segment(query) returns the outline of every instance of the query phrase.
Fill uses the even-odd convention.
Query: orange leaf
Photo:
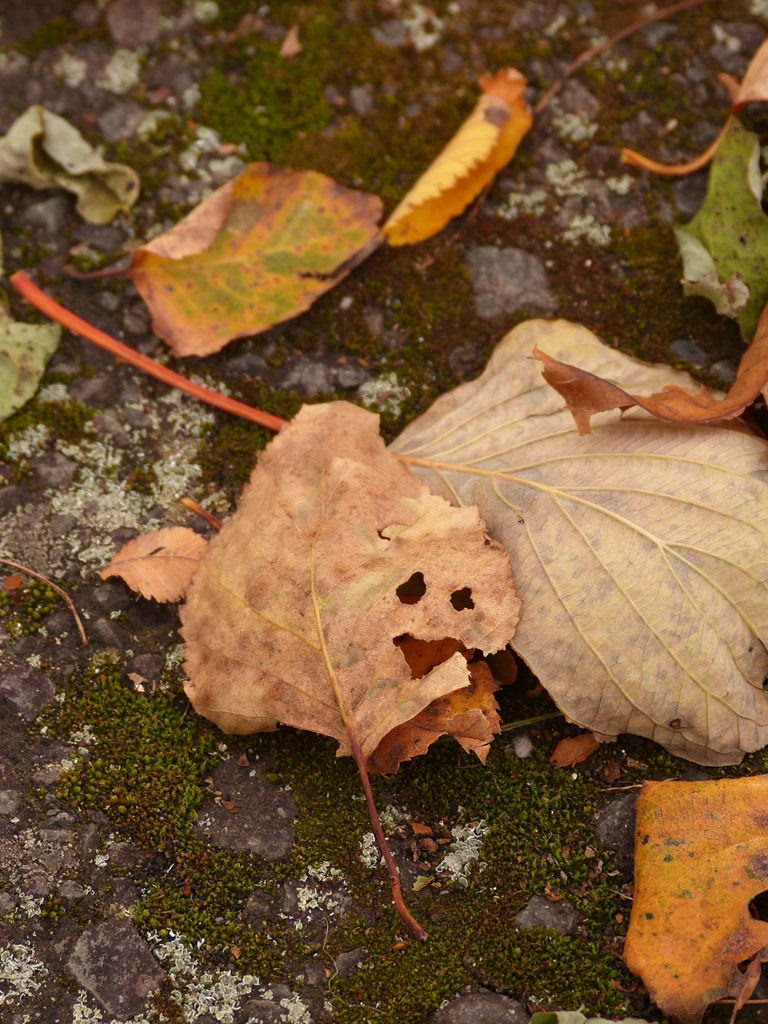
[[[175,227],[134,252],[129,274],[152,313],[154,334],[166,340],[176,356],[212,354],[233,339],[256,333],[307,310],[317,297],[329,290],[378,244],[377,224],[383,207],[377,196],[344,188],[325,176],[313,171],[296,172],[254,162],[232,181],[218,189]]]
[[[4,583],[4,589],[9,592],[16,590],[23,584],[23,576],[19,574],[14,574],[5,578]]]
[[[756,52],[745,73],[743,80],[736,93],[732,98],[732,113],[739,113],[749,102],[763,102],[768,100],[768,39],[765,39]]]
[[[432,828],[419,822],[410,822],[412,830],[415,835],[431,836],[433,832]]]
[[[303,49],[302,45],[299,39],[299,30],[298,26],[294,25],[288,31],[282,42],[279,53],[285,59],[291,59],[301,53]]]
[[[750,900],[768,887],[768,776],[700,782],[645,782],[637,803],[634,899],[624,955],[629,969],[642,978],[652,997],[664,1013],[687,1024],[698,1024],[708,1004],[721,998],[742,996],[752,977],[741,973],[738,964],[751,958],[768,959],[768,923],[753,919],[749,910]]]
[[[583,732],[574,737],[566,737],[559,742],[549,760],[559,768],[573,766],[585,760],[598,749],[600,743],[592,732]]]
[[[500,688],[484,661],[468,665],[472,678],[469,686],[436,699],[411,720],[395,728],[383,738],[369,760],[369,770],[381,774],[394,774],[402,762],[424,753],[442,735],[452,735],[466,751],[473,751],[484,764],[492,741],[501,731],[498,705],[492,694]]]
[[[742,357],[737,376],[727,395],[722,399],[715,398],[703,384],[697,394],[676,385],[666,385],[662,391],[646,397],[628,393],[618,386],[591,373],[552,358],[536,347],[532,354],[544,363],[543,377],[564,399],[573,416],[580,434],[589,434],[592,414],[617,408],[623,410],[637,405],[662,420],[680,423],[710,423],[739,416],[768,385],[768,305],[761,314],[753,341]]]
[[[174,526],[148,532],[128,542],[100,572],[101,579],[119,575],[133,590],[140,592],[145,597],[162,603],[179,600],[184,597],[189,586],[200,565],[200,560],[209,542],[189,528]]]
[[[494,76],[483,74],[479,82],[483,92],[473,112],[427,170],[416,182],[386,222],[382,233],[390,245],[413,244],[435,235],[454,217],[462,212],[509,161],[532,124],[532,115],[523,94],[526,84],[525,77],[514,69],[504,69]]]

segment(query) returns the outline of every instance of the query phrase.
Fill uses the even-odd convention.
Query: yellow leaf
[[[526,84],[525,77],[514,69],[505,69],[492,76],[485,74],[479,79],[483,93],[472,113],[429,168],[418,180],[389,218],[382,233],[390,245],[413,244],[435,235],[454,217],[462,212],[513,156],[521,140],[532,126],[532,115],[523,94]]]
[[[637,803],[634,901],[624,954],[628,967],[643,979],[653,999],[666,1014],[687,1024],[699,1023],[708,1004],[724,997],[739,997],[749,979],[737,967],[744,960],[768,958],[768,923],[752,918],[748,903],[768,886],[768,776],[697,783],[677,782],[645,783]]]

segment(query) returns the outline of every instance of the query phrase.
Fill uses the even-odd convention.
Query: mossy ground
[[[538,730],[536,752],[526,761],[505,754],[503,738],[495,743],[485,768],[451,743],[440,743],[392,779],[374,781],[379,802],[402,805],[444,837],[455,824],[485,819],[491,828],[468,888],[428,888],[408,899],[431,933],[428,943],[391,949],[401,927],[391,908],[386,880],[360,863],[358,842],[368,827],[356,772],[327,739],[281,730],[275,737],[232,740],[190,713],[176,677],[166,692],[133,693],[116,667],[105,664],[74,675],[63,707],[50,714],[51,727],[64,737],[88,724],[99,742],[61,782],[60,797],[73,805],[104,810],[120,834],[152,853],[136,918],[141,927],[206,940],[205,959],[218,968],[236,962],[237,969],[294,983],[307,954],[295,933],[281,926],[254,932],[238,915],[257,881],[271,888],[324,859],[345,871],[358,909],[329,935],[323,953],[330,968],[335,954],[364,944],[370,955],[358,975],[328,979],[336,1020],[345,1024],[414,1024],[465,984],[476,983],[551,1007],[615,1016],[633,1009],[623,991],[632,981],[618,956],[630,905],[612,879],[610,861],[596,871],[594,814],[602,797],[601,769],[614,747],[571,772],[556,769],[547,761],[563,723]],[[668,345],[681,336],[695,339],[715,359],[738,359],[743,347],[735,325],[716,316],[705,300],[684,298],[678,284],[681,269],[671,225],[653,215],[648,225],[614,233],[607,249],[563,242],[549,219],[502,220],[479,210],[417,248],[381,249],[306,314],[262,338],[241,340],[205,363],[215,379],[224,359],[255,349],[275,368],[299,352],[362,358],[374,373],[392,369],[411,391],[400,416],[383,415],[382,432],[388,440],[462,378],[449,361],[454,349],[472,343],[478,370],[502,336],[526,316],[522,310],[490,321],[478,319],[463,254],[471,244],[512,245],[545,256],[561,316],[586,324],[609,343],[648,361],[669,360]],[[331,0],[307,4],[276,0],[269,11],[274,24],[299,25],[304,52],[291,63],[278,57],[279,43],[255,35],[236,41],[211,33],[212,68],[203,81],[195,120],[246,146],[250,158],[323,171],[343,184],[376,192],[390,210],[456,129],[476,101],[473,76],[509,63],[529,71],[533,85],[547,85],[540,61],[571,61],[585,46],[585,34],[571,27],[552,39],[508,31],[510,4],[496,0],[449,24],[440,44],[425,53],[381,47],[369,32],[382,19],[369,4]],[[255,857],[208,848],[194,838],[189,826],[224,741],[230,752],[268,750],[275,772],[292,787],[299,810],[296,848],[289,862],[268,868]],[[582,78],[602,103],[596,144],[617,145],[620,125],[645,109],[660,121],[679,120],[675,145],[693,155],[686,138],[703,113],[663,72],[711,46],[711,22],[746,15],[746,5],[721,2],[677,16],[678,35],[653,52],[636,37],[623,45],[628,72],[588,67]],[[262,429],[221,414],[198,454],[206,486],[224,489],[233,504],[270,434]],[[161,127],[146,144],[122,143],[105,151],[137,167],[153,206],[127,219],[140,233],[154,217],[176,219],[186,210],[154,200],[174,155],[192,139],[192,127],[178,120]],[[571,900],[586,919],[587,935],[574,938],[515,930],[510,922],[530,897],[549,887]],[[0,443],[30,424],[44,423],[64,440],[78,440],[93,409],[33,402],[0,428]],[[621,785],[681,775],[689,766],[631,737],[623,748],[648,767],[625,768]],[[303,399],[255,380],[231,386],[240,398],[288,419]],[[23,45],[27,55],[83,38],[83,30],[62,14]],[[503,719],[512,721],[553,710],[545,697],[525,697],[525,682],[502,693]],[[3,599],[22,630],[34,628],[51,595],[27,586],[21,605]],[[329,86],[342,96],[362,83],[373,86],[375,110],[363,119],[325,98]],[[400,344],[390,349],[371,331],[365,311],[376,307],[399,332]],[[626,22],[625,6],[599,0],[594,24],[608,33]],[[223,5],[216,33],[231,33],[251,3],[234,0]],[[509,174],[535,167],[536,150],[532,136],[524,141]],[[669,182],[649,181],[651,210],[672,195]],[[765,772],[768,758],[758,753],[733,772]],[[31,236],[19,242],[24,261],[40,258]],[[487,199],[491,207],[504,201],[509,187],[497,183]],[[137,471],[133,486],[148,484]]]

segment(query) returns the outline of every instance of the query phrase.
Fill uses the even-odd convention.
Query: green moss
[[[47,585],[39,581],[30,581],[15,590],[0,590],[0,616],[10,636],[15,637],[32,634],[41,628],[46,617],[52,613],[60,599],[59,595]],[[4,575],[13,573],[12,567],[0,566]]]

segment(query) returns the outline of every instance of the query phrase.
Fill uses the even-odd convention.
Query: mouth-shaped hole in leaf
[[[402,604],[416,604],[423,598],[426,592],[426,585],[423,573],[417,571],[396,589],[396,594]]]
[[[394,638],[393,642],[402,652],[411,671],[412,678],[417,679],[421,678],[438,665],[446,661],[458,651],[462,652],[469,659],[475,650],[467,650],[459,640],[451,637],[432,641],[421,640],[409,634],[403,634]]]
[[[749,914],[753,919],[763,921],[768,921],[768,889],[753,897],[749,904]]]
[[[453,608],[458,611],[470,609],[474,609],[475,605],[472,596],[472,591],[470,587],[465,587],[453,592],[450,599]]]

